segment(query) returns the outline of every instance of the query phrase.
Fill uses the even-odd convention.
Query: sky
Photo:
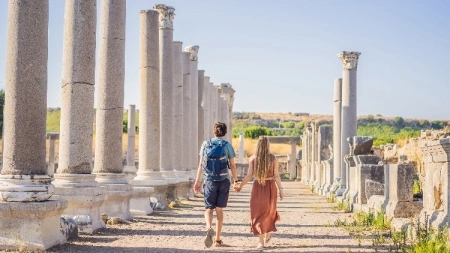
[[[416,118],[434,120],[449,120],[450,70],[450,1],[442,0],[421,1],[417,0],[340,1],[322,0],[309,1],[295,0],[264,1],[258,0],[168,0],[164,2],[154,2],[146,0],[128,0],[126,25],[125,106],[139,103],[139,10],[151,9],[155,3],[162,3],[175,7],[174,40],[183,42],[183,46],[199,45],[199,69],[203,69],[215,84],[230,83],[236,91],[233,110],[240,112],[258,112],[291,113],[302,112],[331,115],[333,111],[334,79],[342,77],[342,62],[336,55],[342,51],[360,51],[357,74],[357,112],[359,116],[380,114],[386,117]],[[48,107],[61,107],[62,56],[64,12],[64,0],[50,0],[48,78]],[[5,87],[8,0],[0,0],[0,89]],[[97,7],[100,19],[100,0]]]

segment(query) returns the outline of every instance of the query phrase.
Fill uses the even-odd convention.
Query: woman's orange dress
[[[280,217],[277,211],[277,189],[275,181],[273,178],[274,174],[274,163],[272,161],[267,177],[267,179],[264,186],[260,184],[257,180],[254,181],[251,194],[250,203],[251,231],[255,235],[278,231],[275,226],[275,222],[279,220]],[[249,166],[254,166],[254,156],[249,162]],[[274,161],[275,156],[271,155],[271,160]]]

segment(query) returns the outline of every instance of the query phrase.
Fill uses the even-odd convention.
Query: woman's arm
[[[274,176],[279,193],[280,199],[281,201],[284,197],[283,188],[282,189],[281,181],[278,169],[278,163],[276,158],[274,158]]]
[[[249,166],[248,173],[242,182],[236,187],[236,191],[239,192],[245,184],[247,184],[251,179],[253,175],[253,166],[254,162],[253,161],[249,161]]]

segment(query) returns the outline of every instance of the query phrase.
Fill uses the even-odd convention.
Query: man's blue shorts
[[[204,196],[205,208],[208,209],[215,209],[216,207],[225,208],[227,205],[229,195],[230,187],[230,181],[228,178],[221,181],[205,181],[205,182],[203,186],[204,190]]]

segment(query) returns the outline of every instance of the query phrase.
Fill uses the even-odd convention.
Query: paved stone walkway
[[[229,204],[225,214],[225,225],[222,239],[226,245],[219,248],[205,248],[203,244],[205,233],[203,211],[203,198],[196,198],[184,202],[182,207],[166,211],[159,211],[149,216],[135,216],[135,222],[129,225],[123,224],[110,226],[92,235],[84,235],[75,241],[49,249],[48,252],[184,252],[242,252],[246,251],[255,252],[260,251],[255,249],[258,241],[257,237],[249,233],[249,195],[252,184],[248,184],[240,193],[233,192],[230,197]],[[311,253],[328,252],[373,252],[370,240],[360,240],[350,237],[344,229],[331,226],[338,218],[343,219],[352,215],[341,211],[333,210],[334,203],[327,203],[326,198],[312,194],[307,187],[298,182],[283,182],[286,198],[277,205],[282,219],[277,224],[278,231],[272,234],[272,245],[262,251],[267,252],[307,252]]]

